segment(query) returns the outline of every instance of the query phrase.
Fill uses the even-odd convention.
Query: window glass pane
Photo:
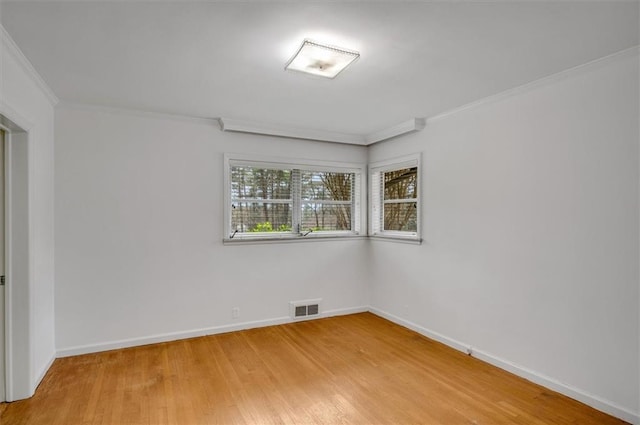
[[[291,199],[291,170],[268,169],[242,166],[235,166],[231,168],[231,198],[236,199]]]
[[[235,158],[225,155],[225,161],[230,166],[227,170],[228,185],[225,195],[226,202],[225,216],[226,226],[225,239],[251,239],[256,236],[265,239],[298,238],[305,235],[309,230],[316,232],[329,232],[360,233],[361,209],[360,210],[362,167],[358,164],[348,168],[335,168],[334,164],[320,165],[315,169],[309,169],[310,164],[281,163],[274,160],[252,161],[246,158]]]
[[[301,171],[301,194],[303,200],[325,200],[348,201],[352,200],[352,185],[354,177],[353,173],[318,172],[314,171]]]
[[[401,202],[399,203],[384,203],[384,230],[391,231],[400,231],[417,232],[417,202]]]
[[[231,213],[232,225],[231,230],[239,233],[260,232],[291,232],[291,219],[292,203],[247,202],[234,202],[232,205]]]
[[[302,208],[301,227],[301,231],[305,232],[310,229],[314,231],[328,231],[351,230],[351,205],[328,205],[320,203],[303,203]]]
[[[417,198],[417,167],[414,167],[385,172],[384,175],[384,200],[405,199]],[[390,230],[385,227],[385,229]]]

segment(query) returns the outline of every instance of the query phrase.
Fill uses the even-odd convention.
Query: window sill
[[[363,239],[377,241],[401,243],[417,245],[421,245],[422,239],[411,238],[400,236],[385,236],[377,235],[373,236],[363,235],[350,235],[346,236],[330,235],[313,235],[315,236],[269,237],[262,237],[223,239],[223,245],[244,245],[269,244],[310,242],[348,240],[365,240]]]
[[[418,245],[422,245],[422,239],[414,237],[408,237],[396,235],[373,235],[368,238],[375,241],[402,243]]]
[[[322,241],[354,240],[366,239],[367,235],[357,235],[355,234],[342,236],[333,234],[335,235],[320,235],[271,237],[260,237],[223,239],[223,244],[226,245],[264,244],[283,243],[315,242]]]

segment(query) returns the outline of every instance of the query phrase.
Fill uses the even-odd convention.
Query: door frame
[[[2,149],[2,166],[4,190],[3,192],[4,202],[2,206],[4,207],[3,222],[4,228],[3,237],[4,251],[5,275],[3,316],[0,325],[5,329],[2,329],[3,343],[0,348],[4,351],[2,355],[4,362],[0,364],[2,370],[1,377],[5,380],[0,380],[0,385],[4,386],[0,402],[9,401],[8,393],[10,364],[9,357],[9,337],[8,333],[9,325],[9,309],[10,301],[8,285],[8,263],[7,259],[10,255],[9,251],[10,247],[10,237],[8,233],[10,230],[10,221],[7,212],[9,209],[7,203],[10,197],[8,192],[10,173],[10,160],[9,156],[10,152],[10,145],[9,141],[11,132],[0,120],[0,149]]]
[[[8,246],[6,232],[7,228],[6,211],[6,180],[8,175],[6,167],[8,162],[6,157],[8,144],[9,132],[4,126],[0,124],[0,151],[2,154],[2,183],[0,186],[0,190],[2,190],[2,203],[1,207],[3,220],[0,226],[3,226],[2,233],[3,252],[1,257],[0,262],[4,262],[6,267],[6,250]],[[2,338],[2,343],[0,346],[0,355],[2,359],[0,363],[0,402],[6,402],[7,384],[7,380],[6,376],[7,372],[6,361],[6,337],[6,319],[5,315],[7,302],[6,288],[3,284],[2,289],[5,293],[3,297],[2,314],[0,318],[0,323]],[[6,268],[5,271],[4,278],[6,282]]]
[[[35,390],[35,381],[32,375],[34,342],[31,327],[32,322],[31,281],[33,263],[30,239],[30,230],[32,226],[30,192],[30,135],[37,130],[33,124],[0,99],[0,124],[5,131],[5,274],[6,278],[5,291],[5,401],[14,401],[32,396]]]

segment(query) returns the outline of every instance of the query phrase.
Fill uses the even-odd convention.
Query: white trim
[[[60,109],[86,111],[92,111],[120,115],[134,116],[138,117],[171,120],[201,124],[212,125],[219,128],[219,121],[215,118],[199,117],[167,112],[150,111],[130,108],[105,106],[83,103],[70,102],[62,100],[55,108]]]
[[[338,143],[366,146],[406,134],[422,130],[426,124],[426,120],[422,118],[413,118],[409,120],[379,131],[368,134],[351,134],[321,130],[253,122],[220,117],[219,120],[221,131],[249,133],[259,135],[272,136]]]
[[[330,235],[324,235],[317,233],[312,233],[306,236],[291,236],[289,235],[281,237],[274,236],[262,237],[253,237],[235,238],[231,239],[227,238],[223,239],[223,245],[253,245],[289,243],[320,242],[329,242],[355,240],[365,240],[369,237],[366,235],[359,235],[352,232],[347,232],[346,236],[338,236],[334,234]]]
[[[369,145],[382,141],[388,140],[396,137],[424,129],[426,125],[426,120],[422,118],[414,118],[409,120],[388,128],[369,134],[365,136],[366,144]]]
[[[25,133],[26,153],[26,190],[27,228],[26,232],[28,265],[27,270],[26,289],[28,293],[28,335],[27,356],[28,360],[27,375],[29,380],[27,388],[29,397],[33,396],[34,381],[35,351],[35,316],[33,311],[36,304],[33,278],[35,265],[34,259],[35,255],[34,249],[35,243],[34,209],[33,209],[35,193],[34,186],[34,177],[35,170],[33,165],[34,147],[34,143],[32,142],[33,132]],[[22,399],[23,395],[14,393],[14,397]]]
[[[58,358],[106,351],[145,345],[179,340],[204,336],[256,328],[299,322],[287,316],[276,318],[225,325],[211,327],[156,335],[145,337],[133,338],[109,342],[64,348],[57,351]],[[367,306],[354,307],[330,310],[324,312],[317,316],[313,316],[313,320],[322,318],[366,312],[370,309]]]
[[[501,92],[482,98],[452,109],[427,118],[427,124],[444,119],[445,119],[464,111],[470,110],[528,92],[537,88],[551,84],[598,67],[624,58],[636,56],[640,53],[640,46],[635,46],[588,62],[547,76]]]
[[[327,171],[344,172],[352,172],[355,170],[366,170],[366,163],[330,161],[313,159],[290,157],[283,157],[253,154],[231,153],[224,153],[225,160],[230,162],[234,165],[245,165],[249,166],[258,164],[267,168],[289,169],[293,167],[303,170],[312,171],[317,171],[318,166]]]
[[[631,411],[612,402],[532,370],[471,346],[467,344],[426,328],[382,310],[370,306],[369,311],[374,314],[412,330],[420,334],[492,365],[547,388],[579,401],[601,411],[634,424],[640,424],[640,414]]]
[[[369,310],[369,306],[358,306],[354,307],[350,307],[330,310],[322,312],[321,313],[318,318],[326,318],[330,317],[347,315],[368,312]]]
[[[577,400],[596,409],[634,424],[640,424],[640,414],[635,414],[629,410],[612,402],[580,389],[559,381],[555,379],[504,359],[487,352],[473,348],[472,356],[516,375]]]
[[[54,106],[60,101],[53,91],[35,69],[3,26],[0,23],[0,41],[5,47],[7,52],[12,55],[30,78],[38,87],[43,93],[52,106]]]
[[[422,244],[422,238],[417,238],[413,235],[409,236],[405,236],[394,234],[396,235],[386,233],[382,234],[370,235],[369,238],[370,240],[375,241],[389,242],[402,243],[418,245]]]
[[[400,325],[416,332],[422,335],[439,342],[464,353],[467,353],[468,345],[454,339],[445,336],[439,333],[427,329],[410,321],[406,320],[387,312],[371,306],[369,312],[386,319],[396,324]]]
[[[11,134],[6,127],[2,127],[5,131],[4,142],[4,213],[5,229],[4,233],[5,255],[5,282],[10,282],[12,277],[12,252],[11,248],[12,232],[11,222],[12,222],[11,202],[12,174],[12,163],[11,159],[12,155],[10,139]],[[5,284],[4,328],[4,365],[1,366],[5,368],[4,378],[5,392],[5,401],[12,400],[13,389],[12,344],[12,304],[10,301],[12,298],[11,285]],[[0,116],[3,116],[2,111],[4,106],[0,105]]]
[[[31,391],[33,380],[32,370],[33,366],[32,344],[33,326],[29,312],[30,307],[33,303],[30,278],[33,265],[31,249],[32,220],[30,207],[31,203],[30,172],[30,136],[34,125],[27,119],[6,103],[0,100],[0,117],[4,128],[9,130],[5,136],[7,147],[5,153],[6,162],[5,169],[8,174],[5,180],[5,219],[6,225],[5,274],[6,278],[5,293],[5,383],[6,387],[5,396],[6,401],[13,401],[29,397],[33,395]],[[17,143],[26,143],[24,157],[26,191],[24,195],[27,209],[27,223],[23,241],[27,250],[27,266],[24,271],[24,289],[30,297],[26,305],[14,305],[14,284],[16,280],[14,267],[14,207],[13,203],[14,191],[13,169],[14,165],[14,149]],[[17,335],[14,331],[17,324],[20,320],[27,324],[27,329],[21,328]],[[18,345],[14,341],[26,335],[26,348]],[[15,356],[16,350],[27,350],[26,355]],[[13,139],[23,139],[15,143]],[[13,320],[20,316],[19,320]]]
[[[222,198],[223,216],[223,240],[229,240],[233,235],[229,233],[231,228],[232,219],[232,215],[229,207],[232,201],[231,190],[231,155],[226,153],[223,156],[223,194]]]
[[[364,136],[359,135],[335,132],[320,130],[299,128],[262,123],[258,123],[219,117],[220,126],[222,131],[249,133],[261,135],[274,136],[312,140],[339,143],[360,145],[364,145],[368,144]]]
[[[247,329],[277,325],[287,323],[289,317],[278,318],[247,322],[230,325],[226,325],[175,332],[159,334],[143,337],[132,338],[100,343],[57,349],[57,355],[58,358],[113,350],[166,342],[199,337],[221,333],[237,331]]]
[[[26,132],[30,132],[35,126],[32,122],[13,108],[8,104],[1,99],[0,100],[0,116],[4,116],[6,119],[11,121],[11,123],[6,123],[5,125],[9,132],[13,131]],[[16,126],[20,128],[16,128]]]
[[[7,187],[11,183],[7,181],[10,175],[10,171],[9,167],[10,161],[7,155],[10,154],[9,148],[9,129],[0,123],[0,148],[2,151],[2,159],[3,201],[2,205],[3,211],[3,241],[3,248],[4,258],[0,259],[4,264],[5,283],[7,279],[7,267],[10,260],[10,220],[7,212],[8,192]],[[7,356],[9,351],[7,329],[8,331],[8,307],[9,303],[5,284],[2,288],[4,294],[2,310],[3,314],[0,320],[0,325],[2,325],[2,344],[0,345],[1,355],[3,360],[0,364],[1,374],[0,384],[2,387],[0,391],[0,402],[5,402],[7,399],[8,382],[7,373],[9,369],[8,365]]]
[[[56,352],[53,352],[45,365],[40,371],[37,375],[35,380],[33,383],[31,390],[32,394],[34,394],[37,388],[40,384],[56,359]]]
[[[395,157],[373,162],[369,164],[370,171],[387,171],[402,168],[412,167],[417,165],[420,166],[421,152],[417,153]]]

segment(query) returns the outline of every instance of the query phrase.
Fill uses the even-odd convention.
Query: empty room
[[[0,425],[243,424],[640,424],[640,1],[118,1],[0,0]]]

